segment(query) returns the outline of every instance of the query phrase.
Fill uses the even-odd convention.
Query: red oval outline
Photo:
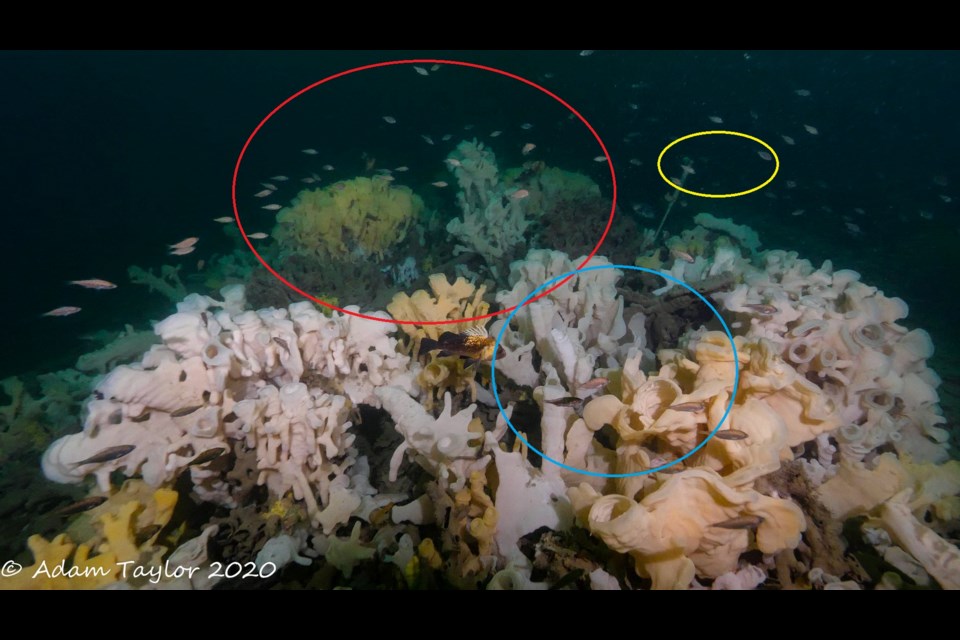
[[[233,208],[238,227],[248,247],[262,265],[276,278],[290,288],[315,303],[351,316],[392,324],[417,326],[458,324],[490,318],[513,311],[515,306],[479,316],[454,320],[430,321],[410,321],[380,318],[346,310],[312,296],[291,283],[273,269],[255,249],[242,226],[237,201],[237,178],[243,158],[251,142],[263,126],[278,112],[293,100],[316,87],[341,77],[362,71],[382,67],[416,64],[442,64],[473,68],[491,72],[519,81],[544,93],[563,105],[581,121],[594,136],[606,157],[612,180],[612,202],[610,216],[601,238],[593,250],[576,269],[581,269],[596,255],[605,240],[613,221],[617,199],[617,184],[615,171],[608,150],[593,126],[573,107],[551,91],[521,76],[489,66],[474,63],[442,59],[411,59],[380,62],[361,66],[337,73],[320,80],[298,91],[279,104],[257,125],[242,147],[235,166],[231,186],[231,196]],[[528,304],[545,296],[576,276],[572,275],[527,302]]]

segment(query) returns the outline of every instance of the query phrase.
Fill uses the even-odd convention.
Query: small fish
[[[463,165],[462,164],[458,159],[454,158],[448,158],[444,161],[451,167],[460,167]]]
[[[434,72],[440,69],[440,65],[435,63],[431,66],[430,71],[432,71]]]
[[[767,304],[744,304],[744,308],[750,309],[754,311],[760,315],[769,316],[774,315],[778,310],[775,306]]]
[[[430,136],[423,134],[421,134],[421,136],[427,144],[431,145],[435,144],[433,140]]]
[[[270,189],[264,189],[254,194],[254,197],[261,198],[268,196],[272,194],[273,194],[274,190]]]
[[[526,143],[522,148],[521,153],[522,151],[522,155],[527,155],[533,151],[536,147],[536,144],[532,143]]]
[[[301,150],[303,154],[312,155],[318,155],[318,151],[317,150],[312,148],[307,148],[309,149],[305,149]]]
[[[323,165],[322,169],[326,171],[332,171],[336,168],[332,165],[330,164],[327,164]],[[318,179],[315,175],[313,179]]]
[[[258,240],[262,239],[266,239],[268,236],[266,233],[262,232],[257,232],[246,235],[248,238]]]
[[[283,205],[275,204],[269,204],[271,205],[266,205],[262,207],[261,208],[265,210],[272,211],[276,211],[281,209]]]
[[[452,134],[445,134],[441,137],[441,141],[448,141],[453,138]],[[472,125],[468,125],[464,128],[468,130],[474,126]]]
[[[158,524],[152,524],[138,531],[134,537],[135,546],[139,547],[143,545],[156,535],[162,529],[162,525]]]
[[[272,192],[277,190],[277,186],[271,183],[261,183],[261,185],[266,188],[265,189],[270,191]]]
[[[405,166],[399,166],[394,169],[394,171],[399,172],[405,172],[409,170],[409,167]]]
[[[91,496],[65,506],[55,511],[53,515],[66,516],[87,511],[92,509],[106,502],[108,498],[104,496]]]
[[[789,145],[794,145],[795,143],[795,139],[790,136],[785,135],[781,135],[781,137],[784,141],[785,143]]]
[[[222,447],[216,447],[202,452],[189,462],[187,466],[201,465],[209,462],[219,457],[226,452],[226,448]]]
[[[527,197],[531,194],[528,190],[524,189],[519,189],[510,194],[510,198],[514,200],[519,200]]]
[[[785,184],[788,189],[791,189],[796,188],[797,184],[796,181],[792,180],[787,180]]]
[[[424,337],[421,341],[418,354],[422,354],[441,349],[441,355],[446,354],[462,356],[475,360],[488,361],[492,359],[494,346],[496,342],[495,338],[488,335],[484,327],[476,326],[458,334],[450,332],[445,332],[436,340]],[[506,354],[501,345],[497,351],[497,358],[503,358]]]
[[[289,177],[285,175],[278,175],[270,178],[272,180],[280,182],[287,181],[289,180]]]
[[[773,156],[769,153],[765,151],[758,151],[757,154],[760,158],[766,161],[771,161],[773,160]]]
[[[811,91],[804,89],[798,89],[794,91],[795,94],[801,97],[808,97],[811,95]]]
[[[529,130],[533,128],[533,125],[530,123],[525,123],[521,124],[520,128],[524,130]]]
[[[669,406],[668,409],[680,412],[700,412],[704,410],[705,406],[704,402],[683,402],[685,403],[680,403]]]
[[[151,413],[149,412],[145,412],[140,415],[135,417],[130,417],[130,421],[134,423],[140,423],[149,420]]]
[[[77,462],[73,463],[75,467],[87,464],[102,463],[118,459],[132,452],[137,447],[134,445],[119,445],[104,449],[89,457]]]
[[[383,119],[386,123],[391,124],[396,124],[397,121],[394,117],[390,116],[383,116]]]
[[[634,166],[641,166],[642,162],[638,159],[634,158],[631,158],[628,163]]]
[[[745,530],[754,529],[764,522],[764,517],[753,515],[748,515],[734,518],[710,525],[710,526],[734,530]]]
[[[169,245],[169,248],[174,250],[179,249],[187,248],[195,245],[198,241],[198,237],[189,237],[175,244]]]
[[[77,285],[88,289],[103,290],[112,289],[117,288],[115,284],[102,279],[88,279],[84,280],[69,281],[69,284]]]
[[[439,188],[443,188],[448,186],[448,183],[444,181],[437,181],[431,183],[433,187],[434,186]]]
[[[587,57],[592,55],[595,51],[596,50],[582,50],[579,54],[580,57]]]
[[[692,264],[696,261],[693,256],[687,252],[677,249],[672,249],[670,253],[676,258]]]
[[[545,400],[544,402],[555,405],[555,406],[564,407],[577,408],[582,405],[583,401],[581,398],[570,396],[572,397],[565,397],[552,400]]]
[[[802,215],[805,211],[805,209],[796,209],[798,210],[794,210],[791,214],[791,216],[795,216],[794,217]]]
[[[378,526],[383,523],[386,522],[392,510],[396,503],[392,502],[387,503],[387,504],[377,508],[370,512],[368,519],[369,523],[374,526]]]
[[[413,67],[416,72],[417,73],[422,76],[428,76],[429,74],[428,70],[425,68],[421,66],[415,66]]]
[[[609,383],[609,379],[605,377],[596,377],[580,385],[580,389],[595,389],[603,387]]]
[[[290,349],[287,341],[279,337],[274,336],[272,339],[274,342],[281,346],[290,354]]]
[[[716,432],[715,437],[718,439],[732,441],[736,441],[745,439],[749,437],[749,435],[743,431],[732,429],[727,429]]]
[[[490,133],[490,137],[494,137],[494,138],[499,136],[503,133],[501,132],[503,131],[497,130]]]
[[[178,249],[170,250],[169,255],[181,256],[187,255],[193,252],[197,247],[187,247]]]
[[[709,119],[712,122],[716,124],[723,124],[723,121],[724,122],[722,118],[718,116],[710,116]]]
[[[234,222],[235,218],[231,216],[223,216],[221,217],[215,218],[214,221],[219,223],[226,224],[233,222]]]
[[[171,417],[177,418],[186,416],[204,407],[201,405],[196,405],[178,409],[170,413]]]
[[[805,123],[804,127],[807,132],[812,135],[818,135],[819,132],[817,128],[813,126],[806,124]]]
[[[313,178],[311,177],[301,178],[301,182],[308,184],[312,184],[316,182],[317,181]]]
[[[42,316],[55,317],[62,317],[72,315],[81,311],[81,307],[71,306],[62,306],[42,314]]]

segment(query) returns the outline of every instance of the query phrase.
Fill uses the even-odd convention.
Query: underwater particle
[[[87,279],[83,280],[69,281],[69,284],[77,285],[85,288],[97,290],[107,290],[116,288],[115,284],[102,279]]]
[[[595,51],[596,50],[582,50],[579,54],[580,57],[587,57],[592,55]]]
[[[723,124],[723,121],[724,122],[722,118],[718,116],[709,116],[709,120],[714,123],[717,124]]]
[[[429,74],[428,70],[425,68],[421,66],[414,66],[413,68],[416,72],[418,74],[422,76],[428,76]]]
[[[266,239],[268,236],[266,233],[262,232],[255,232],[257,233],[252,233],[247,235],[248,238],[258,240],[262,239]]]
[[[785,143],[789,145],[794,145],[795,143],[795,139],[790,136],[785,135],[781,135],[781,137],[784,141]]]
[[[641,166],[642,162],[638,159],[634,158],[631,158],[628,163],[634,166]]]
[[[397,120],[393,117],[388,115],[389,116],[383,116],[383,119],[386,123],[391,124],[396,124]]]
[[[769,153],[765,151],[758,151],[757,154],[760,158],[766,161],[772,161],[773,159],[772,155]]]
[[[301,150],[303,154],[312,155],[318,155],[318,151],[317,150],[312,148],[307,148],[309,149],[305,149]]]
[[[213,219],[216,222],[224,224],[230,223],[234,221],[234,218],[231,216],[224,216]]]
[[[804,127],[807,132],[812,135],[818,135],[819,133],[818,129],[812,125],[806,124],[805,123]]]
[[[274,191],[276,189],[264,189],[254,194],[254,197],[261,198],[271,195]]]
[[[82,310],[80,307],[70,306],[62,306],[42,314],[44,316],[55,317],[59,317],[68,316],[76,313]]]
[[[522,155],[527,155],[533,151],[536,147],[536,144],[532,143],[527,143],[523,146],[521,151]]]
[[[794,91],[795,94],[801,97],[808,97],[811,95],[811,91],[804,89],[798,89]]]
[[[919,210],[919,217],[925,220],[932,220],[934,216],[931,212],[923,210]]]
[[[437,181],[431,183],[432,186],[440,188],[444,188],[448,186],[448,183],[444,181]]]
[[[278,204],[269,204],[271,205],[266,205],[261,207],[262,209],[270,211],[275,211],[279,210],[283,207],[282,206]]]
[[[77,462],[72,463],[75,467],[87,464],[102,463],[118,459],[132,452],[137,447],[134,445],[119,445],[106,448],[89,457]]]

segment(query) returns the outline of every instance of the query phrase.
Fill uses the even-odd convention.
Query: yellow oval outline
[[[662,179],[672,187],[684,193],[695,196],[718,199],[738,197],[752,193],[761,189],[770,183],[779,172],[780,162],[778,155],[772,147],[760,139],[750,135],[739,132],[724,130],[712,130],[692,133],[673,141],[662,150],[657,159],[657,170]],[[662,159],[666,152],[675,145],[686,140],[697,137],[714,134],[725,135],[731,135],[748,139],[756,142],[770,151],[775,161],[775,167],[771,176],[764,183],[745,191],[728,194],[716,194],[702,193],[689,190],[670,181],[664,173],[662,167]]]

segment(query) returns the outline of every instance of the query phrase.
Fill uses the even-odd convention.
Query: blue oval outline
[[[668,274],[639,266],[617,265],[598,265],[567,272],[542,284],[524,298],[506,318],[496,339],[493,356],[491,360],[491,388],[501,416],[519,440],[530,450],[536,453],[546,460],[564,469],[588,476],[608,478],[631,478],[657,472],[668,468],[690,457],[709,442],[724,423],[733,407],[739,386],[739,358],[734,339],[727,324],[719,313],[705,297],[687,284]],[[664,278],[686,288],[699,298],[713,313],[719,319],[733,351],[735,371],[733,390],[729,404],[717,425],[709,434],[705,440],[685,455],[667,464],[641,471],[629,473],[609,473],[595,472],[570,466],[549,457],[530,444],[516,429],[504,411],[496,386],[495,364],[497,352],[504,334],[512,319],[521,308],[541,290],[561,279],[574,276],[584,272],[604,269],[623,269],[647,272]]]

